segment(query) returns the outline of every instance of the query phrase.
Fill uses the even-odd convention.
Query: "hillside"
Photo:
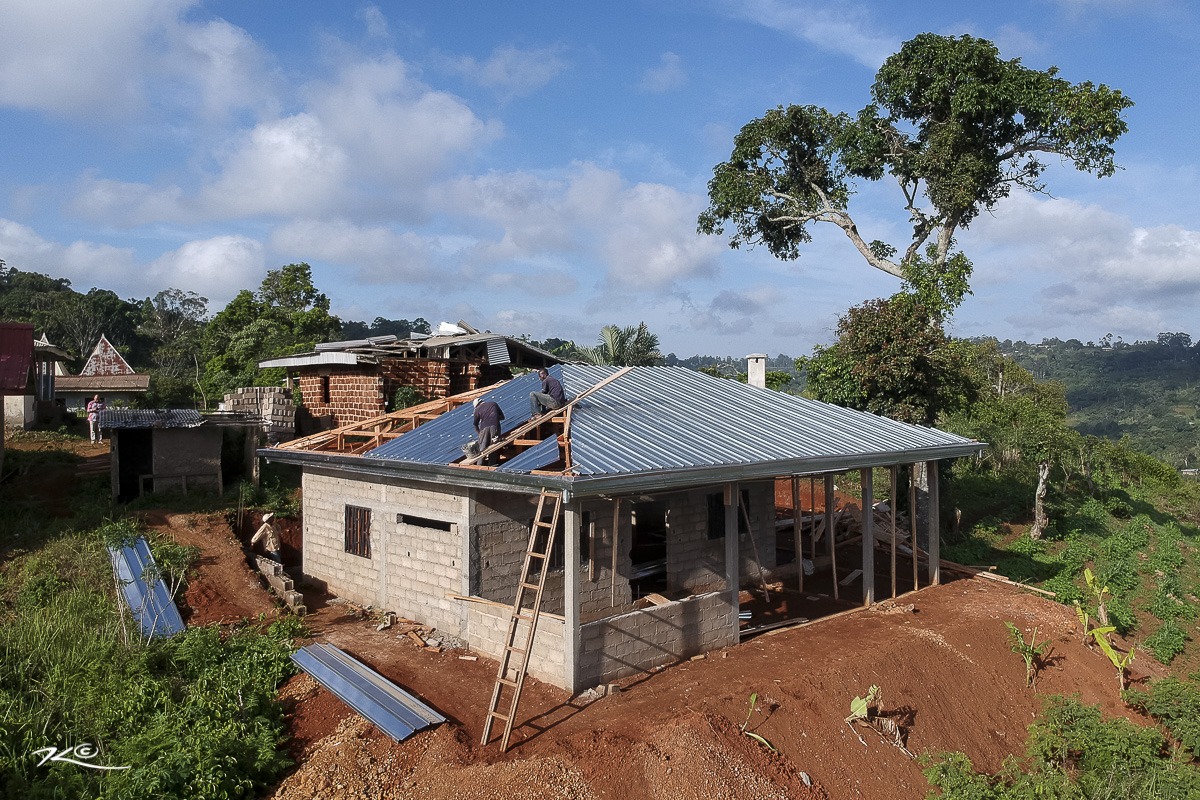
[[[1122,342],[1081,343],[1077,340],[1047,339],[1038,344],[1007,341],[999,342],[1001,351],[1013,357],[1039,380],[1059,381],[1065,385],[1071,413],[1069,421],[1079,432],[1115,440],[1127,435],[1135,447],[1178,468],[1195,467],[1200,461],[1200,431],[1196,428],[1200,406],[1200,343],[1192,345],[1190,336],[1181,333],[1160,335],[1158,341],[1129,344]]]

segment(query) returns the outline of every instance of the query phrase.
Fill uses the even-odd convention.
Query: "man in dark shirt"
[[[477,444],[480,452],[485,451],[500,435],[500,422],[505,418],[502,410],[497,403],[477,398],[473,401],[474,409],[474,428],[478,437]]]
[[[561,383],[549,374],[546,368],[538,369],[538,374],[541,379],[541,392],[530,392],[530,400],[531,416],[537,416],[547,411],[557,409],[563,406],[565,402],[565,397]]]

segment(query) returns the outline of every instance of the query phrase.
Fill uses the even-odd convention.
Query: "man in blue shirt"
[[[546,411],[554,410],[562,407],[565,403],[565,396],[561,383],[549,374],[545,368],[538,369],[538,374],[541,379],[541,392],[530,392],[530,400],[531,416],[538,416]]]

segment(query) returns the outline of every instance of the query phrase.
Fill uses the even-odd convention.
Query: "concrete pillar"
[[[740,640],[739,635],[740,622],[739,617],[739,577],[740,565],[739,561],[738,508],[739,497],[738,484],[732,481],[724,486],[725,536],[725,561],[727,588],[732,608],[733,639],[736,644]]]
[[[751,354],[746,356],[747,362],[747,381],[749,385],[764,388],[766,387],[766,366],[767,354]]]
[[[579,576],[580,555],[578,546],[581,523],[581,515],[577,501],[564,506],[563,544],[564,562],[564,615],[565,619],[564,642],[564,674],[565,684],[574,693],[580,691],[578,661],[581,646],[581,630],[579,620]]]
[[[863,604],[869,606],[874,603],[874,546],[875,548],[873,517],[873,471],[870,467],[860,471],[862,490],[862,556]]]

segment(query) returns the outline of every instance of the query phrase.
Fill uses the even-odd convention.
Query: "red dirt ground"
[[[437,708],[450,722],[396,744],[303,674],[292,678],[280,692],[288,708],[297,767],[270,793],[277,800],[308,798],[665,798],[820,798],[866,800],[918,800],[929,790],[916,762],[866,728],[863,745],[844,721],[851,699],[875,684],[882,686],[884,711],[908,720],[907,748],[917,754],[961,749],[982,769],[995,770],[1006,755],[1023,751],[1027,730],[1045,695],[1079,693],[1085,703],[1100,703],[1106,714],[1134,717],[1119,700],[1115,672],[1102,655],[1083,646],[1069,608],[1023,591],[980,579],[962,579],[863,610],[799,627],[777,629],[708,656],[622,681],[622,691],[586,704],[553,687],[529,680],[508,754],[478,744],[495,670],[494,661],[461,659],[465,651],[421,649],[394,630],[376,631],[376,620],[354,608],[309,596],[313,637],[338,645]],[[277,613],[271,599],[250,573],[244,550],[218,516],[150,514],[148,522],[202,549],[201,565],[187,592],[193,623]],[[1039,674],[1034,690],[1026,689],[1023,662],[1011,651],[1005,620],[1052,642],[1050,664]],[[777,747],[776,754],[741,733],[752,693],[759,699],[747,726]],[[790,603],[814,602],[791,591]]]

